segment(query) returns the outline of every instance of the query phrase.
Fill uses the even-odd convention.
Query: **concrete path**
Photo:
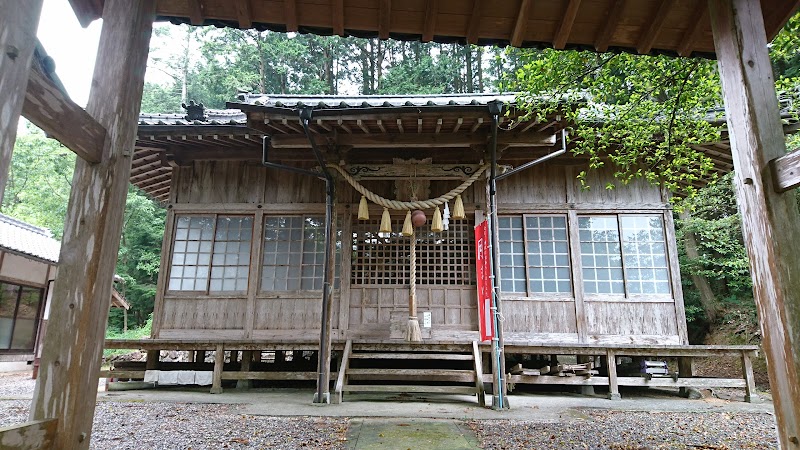
[[[479,449],[477,438],[472,430],[453,420],[433,419],[386,419],[367,418],[359,420],[353,420],[348,431],[348,450],[373,450],[382,449],[391,450],[395,449],[400,450],[435,449],[440,450],[470,450]]]

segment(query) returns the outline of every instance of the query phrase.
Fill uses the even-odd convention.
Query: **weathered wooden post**
[[[785,449],[800,449],[800,317],[800,219],[793,191],[778,193],[772,180],[768,162],[784,155],[786,150],[779,115],[779,110],[768,53],[763,14],[760,0],[709,0],[709,8],[720,71],[735,170],[734,184],[742,220],[744,240],[749,256],[756,304],[758,309],[781,446]]]
[[[36,43],[36,34],[43,0],[33,0],[22,3],[14,0],[0,0],[0,100],[0,201],[2,200],[8,177],[18,124],[24,101],[32,59]]]
[[[155,15],[155,0],[106,0],[103,15],[103,25],[87,112],[107,130],[101,163],[91,164],[79,158],[76,164],[61,250],[59,273],[54,289],[51,318],[44,345],[39,377],[36,386],[31,415],[32,419],[59,418],[55,448],[68,449],[85,449],[89,446],[107,318],[132,159],[152,25]]]

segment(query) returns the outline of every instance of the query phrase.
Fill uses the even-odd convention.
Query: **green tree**
[[[62,235],[75,163],[75,155],[56,141],[47,138],[41,130],[29,124],[26,132],[17,137],[5,193],[2,204],[2,213],[48,229],[52,232],[56,239],[60,239]]]

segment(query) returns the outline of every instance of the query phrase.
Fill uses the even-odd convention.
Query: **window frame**
[[[580,210],[571,209],[564,211],[549,210],[545,212],[527,212],[515,211],[501,212],[497,217],[517,217],[522,219],[524,266],[526,279],[525,292],[510,292],[502,290],[502,279],[500,278],[501,294],[502,298],[508,300],[573,301],[579,297],[592,301],[604,300],[609,301],[626,301],[630,300],[643,301],[663,301],[676,299],[675,275],[672,265],[672,257],[669,243],[670,235],[667,229],[668,223],[663,210],[643,212],[624,211],[612,212],[597,210]],[[563,217],[566,222],[567,243],[571,291],[567,293],[530,292],[530,280],[528,246],[528,230],[526,224],[526,218],[531,216],[540,217]],[[604,217],[613,218],[617,226],[621,262],[623,293],[587,293],[585,288],[579,224],[582,217]],[[668,288],[668,293],[631,293],[628,285],[630,266],[625,262],[624,237],[622,219],[627,217],[640,218],[658,218],[661,226],[660,231],[664,248],[665,267],[658,269],[665,269],[667,274],[666,284]],[[500,256],[499,247],[500,241],[499,234],[497,238],[498,248],[498,259]]]
[[[323,223],[320,230],[324,233],[324,229],[325,213],[301,212],[290,212],[269,212],[261,215],[261,232],[259,238],[259,252],[257,264],[256,283],[257,283],[256,296],[266,298],[280,294],[284,294],[288,292],[297,293],[302,296],[305,293],[321,293],[324,287],[324,262],[319,264],[314,263],[314,266],[319,266],[322,271],[320,280],[323,286],[318,289],[302,289],[302,283],[303,279],[302,274],[302,269],[303,265],[302,260],[304,252],[306,239],[304,238],[305,226],[305,221],[310,218],[313,219],[320,219]],[[264,278],[263,274],[265,266],[264,260],[266,252],[265,251],[266,240],[265,235],[267,229],[266,223],[269,218],[300,218],[304,225],[301,230],[302,234],[300,241],[300,264],[299,262],[300,277],[298,280],[299,285],[298,289],[274,289],[268,290],[264,289]],[[340,268],[336,267],[332,283],[336,289],[337,278],[336,273]],[[333,231],[334,237],[342,231],[335,226]],[[291,267],[288,264],[284,266],[270,265],[270,267]],[[334,258],[335,263],[339,257],[335,251]],[[322,254],[324,259],[324,241]],[[291,240],[287,241],[291,245]]]
[[[30,354],[36,350],[37,341],[39,329],[43,318],[44,308],[47,301],[46,289],[41,287],[28,285],[10,281],[0,280],[0,284],[10,285],[16,287],[16,298],[14,301],[14,308],[12,320],[12,324],[9,335],[8,348],[0,348],[0,354]],[[25,289],[38,292],[39,296],[36,313],[33,319],[33,325],[32,346],[29,348],[13,348],[14,340],[19,313],[20,305],[22,301],[23,292]],[[22,319],[26,321],[32,319]]]
[[[523,236],[523,249],[525,280],[525,292],[510,292],[502,290],[502,276],[498,274],[501,288],[500,291],[503,299],[514,300],[524,300],[528,299],[547,300],[574,300],[576,296],[575,276],[573,268],[575,261],[574,252],[572,246],[572,237],[570,233],[570,223],[569,214],[566,212],[553,212],[533,213],[529,212],[517,213],[506,213],[498,214],[498,219],[505,217],[511,218],[516,217],[521,219]],[[565,225],[569,278],[570,289],[569,292],[532,292],[530,285],[531,278],[530,275],[529,241],[529,233],[527,225],[527,217],[546,217],[553,218],[558,217],[564,219]],[[497,256],[500,257],[500,249],[498,248]],[[500,243],[499,234],[496,242]],[[499,260],[498,267],[500,267]]]
[[[254,249],[254,234],[256,227],[257,214],[244,212],[175,212],[172,229],[172,238],[170,244],[164,290],[165,296],[172,297],[191,297],[242,298],[247,296],[252,282],[252,261]],[[250,218],[252,224],[250,240],[250,256],[247,266],[247,285],[244,290],[212,291],[211,286],[214,250],[216,241],[217,223],[220,217],[235,217]],[[177,240],[178,225],[179,220],[184,217],[192,218],[194,217],[209,218],[213,220],[212,240],[210,240],[211,248],[209,255],[208,271],[205,290],[176,290],[170,289],[170,283],[174,267],[175,247]]]
[[[623,276],[622,283],[623,293],[586,293],[585,286],[581,287],[584,292],[584,297],[591,300],[604,299],[612,301],[622,301],[634,299],[641,301],[648,299],[664,300],[668,299],[675,300],[674,275],[670,264],[671,258],[668,241],[667,224],[663,212],[655,212],[649,213],[645,212],[637,213],[628,212],[612,213],[589,212],[577,215],[578,223],[581,217],[613,217],[617,225],[618,237],[618,242],[620,250],[621,267]],[[661,226],[661,233],[664,250],[665,268],[668,277],[664,281],[669,289],[668,293],[631,293],[628,284],[630,277],[629,273],[630,267],[625,261],[626,253],[624,247],[625,242],[622,221],[624,217],[643,218],[658,218]],[[582,253],[578,256],[582,278],[583,274]]]

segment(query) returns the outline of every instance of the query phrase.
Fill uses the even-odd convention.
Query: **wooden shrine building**
[[[392,200],[431,199],[456,188],[491,160],[491,117],[488,106],[492,101],[512,105],[512,113],[496,126],[500,172],[560,151],[565,124],[555,116],[544,122],[517,121],[513,95],[477,94],[393,97],[328,97],[245,95],[230,105],[247,113],[207,111],[205,119],[189,121],[182,115],[141,116],[131,181],[166,204],[169,212],[153,330],[153,338],[193,339],[213,337],[224,339],[318,339],[320,327],[326,184],[312,175],[262,165],[262,139],[266,139],[269,162],[304,170],[320,170],[298,114],[305,108],[311,108],[310,132],[335,178],[336,261],[331,324],[333,340],[402,338],[409,308],[409,238],[401,234],[406,210],[391,210],[392,232],[379,233],[383,208],[371,202],[369,220],[358,220],[361,195],[341,176],[344,172],[376,194]],[[601,188],[614,177],[610,169],[590,174],[594,189],[582,190],[576,176],[588,163],[567,153],[498,181],[499,266],[506,342],[569,343],[688,344],[669,196],[658,186],[638,181],[611,191]],[[428,223],[417,230],[416,292],[420,313],[430,313],[430,327],[424,327],[425,340],[470,342],[479,338],[473,227],[487,215],[487,171],[461,193],[466,219],[450,219],[447,231],[430,231],[434,208],[424,210]]]
[[[404,284],[415,285],[418,311],[408,311],[406,330],[414,332],[409,315],[422,319],[421,344],[446,337],[455,341],[474,334],[473,291],[468,253],[470,226],[496,208],[496,273],[508,275],[497,304],[506,328],[492,346],[492,365],[502,365],[503,338],[572,340],[572,354],[597,355],[601,348],[608,361],[643,350],[669,356],[692,356],[697,348],[686,345],[667,199],[659,190],[643,184],[612,192],[582,192],[570,183],[574,164],[559,157],[504,178],[502,164],[516,165],[558,149],[560,122],[488,127],[488,119],[501,117],[487,105],[417,105],[409,116],[388,117],[368,112],[380,105],[318,104],[281,106],[269,99],[244,98],[238,105],[248,116],[237,132],[171,136],[155,132],[143,137],[137,121],[153,20],[273,30],[488,45],[543,46],[714,57],[719,61],[735,177],[782,448],[800,449],[800,249],[800,222],[792,189],[800,183],[797,153],[786,153],[766,45],[800,6],[798,0],[647,0],[471,1],[241,0],[69,0],[83,25],[102,17],[103,27],[90,98],[85,110],[67,98],[41,64],[32,64],[41,0],[0,0],[0,187],[5,184],[19,116],[23,114],[78,155],[51,308],[52,318],[44,345],[30,423],[2,433],[39,437],[26,448],[88,448],[105,327],[126,194],[133,161],[156,149],[162,178],[150,177],[140,164],[132,179],[171,205],[156,326],[158,336],[202,333],[203,341],[189,342],[190,350],[216,349],[215,379],[221,379],[223,350],[258,350],[271,339],[308,334],[318,319],[319,340],[307,349],[320,353],[316,402],[328,401],[331,353],[357,354],[356,341],[340,346],[349,335],[386,337],[409,295]],[[405,262],[405,241],[394,235],[404,222],[403,213],[389,213],[384,227],[381,208],[372,206],[368,220],[358,220],[361,200],[350,187],[359,185],[372,204],[407,207],[411,198],[439,200],[465,181],[452,167],[489,171],[489,197],[479,175],[461,193],[466,219],[451,219],[447,231],[432,233],[419,226],[414,266]],[[503,406],[504,387],[502,367],[493,367],[493,405]],[[328,261],[319,296],[318,257]],[[319,249],[319,219],[324,211],[326,241]],[[613,394],[617,365],[611,363],[606,380]],[[592,343],[634,338],[638,344]],[[500,160],[486,157],[487,138]],[[431,203],[412,203],[431,217]],[[425,333],[425,312],[430,312],[430,338]],[[645,323],[621,320],[629,315],[645,318]],[[263,340],[256,349],[246,343],[258,336]],[[215,160],[222,147],[229,151],[227,159]],[[435,169],[421,178],[421,163]],[[537,351],[560,351],[539,343]],[[343,172],[358,179],[341,182]]]

